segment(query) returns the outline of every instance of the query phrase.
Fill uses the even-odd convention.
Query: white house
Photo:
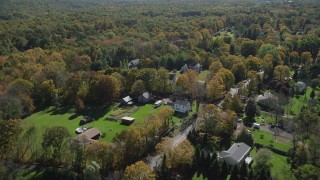
[[[240,143],[236,143],[232,145],[229,149],[229,150],[218,153],[218,160],[222,160],[226,161],[227,164],[232,165],[236,165],[242,163],[247,157],[251,149],[251,147],[246,144],[242,142]]]
[[[186,113],[190,111],[191,109],[191,107],[190,102],[189,102],[185,100],[183,100],[179,99],[175,101],[174,106],[174,110],[177,112]]]
[[[295,82],[294,89],[295,91],[301,93],[305,92],[306,90],[306,84],[303,82],[297,82],[296,84]]]

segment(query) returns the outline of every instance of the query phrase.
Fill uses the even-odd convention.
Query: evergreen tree
[[[221,170],[222,170],[218,161],[218,160],[215,159],[211,164],[209,169],[208,178],[209,179],[219,179],[219,178],[221,174]]]
[[[246,163],[244,161],[241,165],[240,170],[240,174],[239,172],[240,179],[246,179],[248,176],[248,168]]]
[[[170,179],[170,174],[169,170],[167,166],[167,162],[165,161],[167,161],[166,154],[164,154],[162,162],[162,164],[158,173],[158,178],[156,179],[163,180]]]
[[[253,122],[253,118],[254,118],[257,112],[257,107],[255,102],[254,99],[250,98],[248,101],[246,106],[245,107],[245,113],[249,121],[249,122],[246,123],[251,123]]]
[[[313,99],[315,98],[315,91],[313,89],[312,92],[310,94],[310,98]]]
[[[224,179],[228,176],[230,170],[228,165],[224,160],[221,167],[221,178]]]
[[[231,172],[230,180],[238,180],[239,179],[238,174],[239,176],[239,170],[237,165],[234,165]]]

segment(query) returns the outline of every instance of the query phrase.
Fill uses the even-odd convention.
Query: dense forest
[[[94,144],[88,148],[65,145],[69,136],[65,129],[57,127],[47,129],[41,137],[43,141],[39,147],[32,147],[34,128],[23,126],[23,119],[34,113],[50,107],[71,107],[79,114],[84,114],[93,109],[110,108],[123,97],[129,95],[136,97],[145,91],[161,97],[173,95],[182,97],[206,104],[195,116],[199,129],[191,132],[187,141],[179,145],[179,149],[165,150],[166,139],[156,149],[173,157],[164,157],[162,161],[167,161],[168,167],[156,171],[155,176],[151,170],[146,179],[167,179],[177,174],[190,178],[196,172],[209,179],[214,179],[215,175],[225,180],[230,171],[231,179],[236,177],[232,173],[239,174],[237,178],[252,179],[277,179],[261,169],[247,170],[242,166],[237,170],[215,160],[217,151],[223,149],[232,142],[237,141],[233,134],[232,121],[235,117],[245,115],[249,124],[253,123],[256,113],[246,113],[255,111],[255,104],[252,99],[270,89],[279,96],[279,104],[269,111],[275,113],[295,97],[294,82],[304,81],[313,91],[311,99],[317,99],[320,95],[315,92],[320,85],[320,2],[315,0],[303,1],[253,1],[248,0],[210,1],[171,0],[166,1],[130,0],[117,1],[93,0],[45,0],[40,2],[33,0],[3,0],[0,7],[0,129],[6,133],[0,136],[1,141],[0,148],[0,177],[15,178],[9,175],[15,164],[24,165],[39,164],[41,168],[60,168],[58,173],[74,177],[89,179],[98,179],[102,176],[114,179],[135,179],[138,168],[145,168],[145,172],[149,171],[145,164],[140,161],[141,151],[153,144],[154,137],[171,126],[166,122],[172,115],[172,110],[165,109],[146,120],[146,124],[129,129],[118,135],[109,143]],[[291,166],[293,179],[315,179],[319,173],[320,137],[316,129],[320,127],[319,109],[303,106],[296,115],[293,146],[288,153],[288,162]],[[203,70],[208,72],[204,84],[198,85],[196,71],[189,70],[179,76],[176,83],[171,80],[171,75],[177,73],[184,64],[201,64]],[[242,89],[237,96],[230,97],[226,92],[235,87]],[[100,166],[100,173],[88,175],[87,164],[91,168]],[[136,68],[130,68],[127,63],[134,59],[140,60]],[[223,99],[222,110],[210,104]],[[180,158],[178,150],[190,159],[173,159],[174,154]],[[304,177],[307,168],[313,170],[309,177]],[[239,102],[242,95],[250,99],[245,102]],[[48,176],[56,171],[49,169]],[[60,139],[49,139],[54,135]],[[192,149],[186,153],[181,149]],[[207,120],[206,113],[211,115]],[[65,157],[73,157],[70,161]],[[249,79],[248,85],[244,82]]]

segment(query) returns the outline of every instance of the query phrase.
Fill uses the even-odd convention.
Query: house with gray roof
[[[147,92],[144,92],[143,94],[138,97],[138,102],[141,103],[148,103],[151,99],[152,97],[151,93]]]
[[[236,143],[232,145],[229,149],[229,150],[218,153],[218,160],[222,160],[226,161],[227,164],[232,165],[237,165],[243,162],[247,157],[251,149],[251,147],[246,144],[242,142],[240,143]]]
[[[177,112],[184,113],[188,113],[191,109],[190,101],[189,103],[187,100],[177,99],[174,104],[174,110]]]
[[[202,65],[199,63],[196,64],[188,67],[191,69],[197,72],[197,73],[201,73],[202,69]]]
[[[188,64],[190,65],[185,64],[181,67],[180,72],[180,73],[184,73],[185,72],[189,69],[191,69],[197,72],[197,73],[201,73],[202,69],[202,65],[199,63],[194,63],[192,64]]]
[[[129,69],[137,67],[139,62],[139,59],[135,59],[128,62],[128,67]]]
[[[294,91],[300,93],[305,93],[306,91],[306,87],[307,87],[305,83],[303,82],[299,82],[301,81],[297,82],[296,82],[294,86]]]
[[[188,68],[187,64],[185,64],[181,67],[180,72],[181,73],[183,73],[187,71],[188,69]]]
[[[278,106],[278,97],[270,92],[271,91],[268,91],[263,94],[258,96],[257,96],[255,100],[258,105],[264,109],[270,109],[277,108]]]

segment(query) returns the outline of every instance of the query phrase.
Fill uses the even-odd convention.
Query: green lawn
[[[204,70],[206,71],[203,71],[199,74],[198,74],[196,79],[199,81],[205,81],[207,77],[207,76],[209,73],[209,71],[208,70]]]
[[[79,116],[74,118],[70,120],[70,119],[74,114],[72,110],[73,109],[59,113],[55,113],[55,112],[54,108],[50,108],[33,114],[25,119],[25,123],[28,124],[35,124],[38,129],[40,134],[42,134],[45,128],[55,126],[63,126],[67,128],[69,132],[72,136],[75,136],[75,129],[79,127],[79,123],[80,119],[84,116]],[[106,137],[99,139],[102,141],[111,141],[114,136],[124,130],[128,128],[128,126],[122,125],[121,126],[118,122],[108,121],[105,120],[105,116],[108,116],[111,112],[112,114],[112,110],[108,111],[105,111],[105,115],[98,118],[94,121],[90,123],[86,124],[86,126],[98,128],[99,129],[101,133],[106,133]]]
[[[275,115],[269,114],[267,114],[263,112],[262,113],[261,111],[260,116],[256,116],[255,119],[256,122],[259,123],[266,123],[266,124],[270,123],[275,124],[276,122],[276,120]]]
[[[197,174],[196,172],[195,174],[192,178],[192,180],[205,180],[207,178],[204,178],[201,174],[198,178],[196,174]]]
[[[130,127],[141,122],[146,119],[149,115],[156,114],[161,109],[165,107],[163,105],[155,109],[152,104],[146,104],[148,105],[141,106],[132,114],[129,116],[136,118],[135,123],[129,126],[123,125],[117,122],[104,120],[111,115],[114,111],[113,109],[109,110],[91,111],[90,116],[97,120],[87,124],[86,126],[98,128],[101,133],[105,133],[107,135],[103,138],[100,138],[100,141],[108,141],[110,142],[113,138],[117,134]],[[25,119],[25,126],[33,124],[37,127],[39,131],[39,135],[42,134],[45,128],[55,126],[62,126],[66,127],[71,135],[75,137],[75,129],[79,127],[78,123],[83,116],[73,117],[74,113],[72,109],[67,109],[59,110],[52,108],[48,108],[48,109],[35,113]],[[180,119],[174,116],[174,121],[180,121]]]
[[[306,95],[296,95],[292,98],[291,98],[289,103],[284,106],[283,107],[285,111],[286,114],[293,115],[297,115],[299,114],[301,109],[304,106],[302,105],[307,105],[310,98],[310,93],[312,92],[312,88],[308,86],[307,89]],[[319,104],[318,105],[319,107]]]
[[[287,159],[287,157],[285,156],[280,155],[273,152],[272,151],[272,156],[270,160],[271,164],[272,164],[271,171],[272,176],[276,176],[278,180],[279,179],[294,179],[290,170],[290,164],[288,164]],[[256,148],[255,148],[250,152],[250,156],[254,158],[256,153]],[[254,167],[254,162],[253,165]]]
[[[253,133],[254,141],[260,144],[262,144],[266,146],[272,145],[274,148],[287,152],[290,148],[292,146],[292,142],[283,142],[273,138],[273,135],[269,132],[267,132],[259,130],[254,130]]]

